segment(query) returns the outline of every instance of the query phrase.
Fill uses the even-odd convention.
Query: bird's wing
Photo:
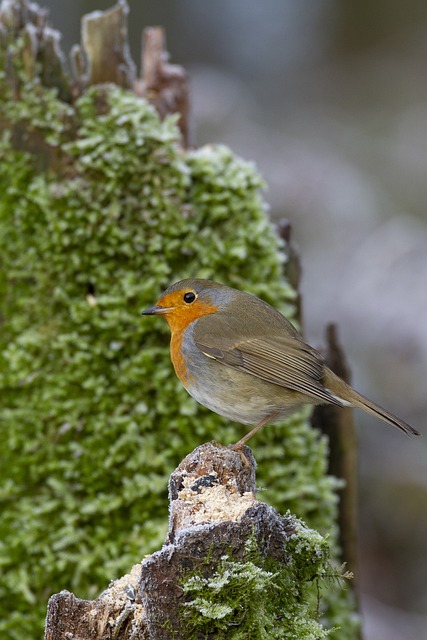
[[[223,332],[219,339],[217,332],[207,334],[196,331],[194,337],[197,347],[207,356],[214,359],[223,365],[237,369],[266,381],[307,395],[317,399],[321,402],[325,402],[343,406],[343,403],[324,387],[321,381],[324,367],[323,360],[319,353],[310,347],[295,335],[282,335],[247,337],[235,342],[227,338],[227,333]]]

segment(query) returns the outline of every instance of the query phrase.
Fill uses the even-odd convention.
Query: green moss
[[[37,62],[34,68],[29,69],[30,57],[27,53],[26,48],[30,44],[22,37],[15,34],[11,37],[4,30],[2,38],[8,38],[6,55],[6,46],[0,46],[0,114],[12,124],[17,124],[28,132],[40,132],[47,143],[54,147],[64,143],[71,134],[73,119],[73,108],[68,104],[58,99],[58,88],[47,88],[41,83],[39,74],[40,66]],[[9,80],[6,79],[4,68],[8,69]]]
[[[268,221],[261,193],[262,182],[252,165],[241,160],[224,147],[210,147],[188,152],[181,150],[174,117],[160,123],[151,105],[114,87],[89,90],[74,107],[61,103],[54,92],[37,85],[36,93],[23,92],[23,100],[14,106],[0,90],[2,115],[16,123],[33,123],[38,135],[69,159],[66,172],[39,173],[31,155],[14,151],[6,134],[0,145],[0,420],[2,485],[0,489],[0,636],[9,638],[40,637],[48,596],[66,587],[81,597],[95,597],[111,579],[126,572],[143,554],[160,548],[167,524],[167,480],[174,467],[196,445],[213,438],[225,443],[238,439],[244,431],[197,405],[179,385],[169,362],[167,326],[140,318],[139,310],[153,303],[169,283],[186,276],[209,277],[257,293],[293,318],[295,294],[283,276],[287,253]],[[253,443],[259,465],[258,483],[267,490],[260,495],[283,511],[289,508],[323,533],[331,531],[332,556],[335,552],[335,481],[326,477],[326,443],[307,424],[307,414],[300,414],[284,424],[266,428]],[[101,115],[97,108],[101,100],[106,104]]]
[[[322,582],[329,590],[333,579],[341,579],[340,569],[333,566],[329,559],[329,543],[316,532],[307,528],[303,523],[296,521],[296,532],[286,545],[288,560],[285,564],[263,557],[253,549],[248,551],[249,560],[245,562],[233,561],[228,555],[222,558],[219,566],[210,577],[191,575],[182,582],[186,601],[182,608],[182,618],[188,629],[187,639],[206,637],[241,639],[319,639],[326,637],[339,630],[329,628],[322,620],[319,595]],[[345,627],[345,637],[351,637]]]

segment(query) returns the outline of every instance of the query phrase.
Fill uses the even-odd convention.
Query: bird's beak
[[[165,307],[157,306],[157,305],[146,309],[141,312],[141,315],[164,315],[168,313],[168,312],[172,310],[172,307]]]

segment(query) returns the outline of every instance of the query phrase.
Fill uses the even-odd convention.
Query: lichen
[[[322,617],[320,591],[320,581],[329,588],[333,579],[341,579],[341,570],[332,564],[329,557],[330,548],[327,540],[316,532],[307,528],[302,522],[296,521],[296,531],[286,545],[287,562],[281,563],[268,557],[262,557],[256,550],[256,544],[249,545],[247,562],[237,561],[227,555],[222,558],[218,567],[209,576],[189,575],[183,581],[183,591],[185,598],[181,614],[187,632],[185,637],[189,640],[202,637],[205,632],[206,637],[259,640],[263,639],[312,640],[332,636],[340,630],[331,627]],[[346,624],[342,637],[351,637]]]
[[[257,293],[293,319],[296,295],[283,274],[287,252],[269,222],[261,190],[263,183],[253,166],[237,157],[227,148],[214,146],[186,152],[178,144],[179,134],[173,117],[160,122],[149,103],[114,87],[91,88],[74,106],[62,104],[54,91],[29,83],[18,104],[13,104],[2,77],[0,81],[0,115],[16,125],[33,123],[38,135],[69,159],[66,171],[39,172],[30,153],[16,152],[7,133],[0,142],[0,436],[0,466],[4,480],[0,489],[0,602],[0,635],[5,638],[40,637],[48,595],[68,587],[80,597],[95,597],[113,577],[125,573],[142,555],[160,547],[167,525],[166,487],[170,472],[194,446],[212,438],[228,444],[242,435],[243,429],[198,406],[185,392],[170,369],[167,327],[141,319],[138,311],[156,300],[162,290],[173,281],[186,276],[208,277]],[[335,481],[326,475],[326,441],[311,429],[303,412],[285,423],[267,427],[254,441],[262,497],[283,511],[289,508],[322,533],[330,532],[332,555],[336,554],[335,527],[336,510]],[[97,109],[101,97],[107,107],[100,114]],[[350,611],[344,596],[342,612]]]

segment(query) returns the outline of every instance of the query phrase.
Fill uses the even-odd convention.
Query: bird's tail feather
[[[367,413],[372,415],[380,419],[394,427],[402,431],[407,435],[421,435],[417,430],[387,410],[376,404],[361,394],[356,391],[336,375],[329,369],[325,368],[325,373],[323,383],[326,388],[330,391],[339,399],[363,410]]]

